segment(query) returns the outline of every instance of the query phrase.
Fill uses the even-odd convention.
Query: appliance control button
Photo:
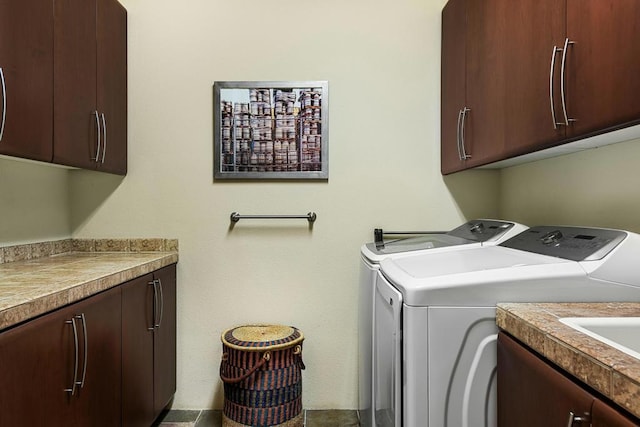
[[[555,231],[550,232],[542,237],[540,240],[541,240],[543,244],[548,245],[553,243],[557,243],[563,238],[563,234],[559,230],[555,230]]]
[[[482,223],[477,223],[470,227],[470,232],[475,233],[483,233],[484,231],[484,224]]]

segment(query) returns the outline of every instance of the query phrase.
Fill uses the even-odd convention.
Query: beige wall
[[[37,242],[45,240],[54,240],[67,238],[71,237],[68,173],[66,169],[43,166],[31,162],[11,160],[0,158],[0,246]]]
[[[465,216],[496,216],[497,208],[498,172],[470,172],[444,182],[439,172],[439,99],[440,13],[444,0],[377,2],[363,1],[241,1],[191,0],[184,2],[164,0],[125,0],[129,15],[129,144],[130,173],[124,180],[90,172],[71,172],[72,223],[74,237],[163,236],[180,239],[178,350],[178,390],[173,407],[187,408],[221,407],[222,393],[218,373],[221,347],[219,337],[224,328],[251,322],[295,324],[305,333],[304,405],[309,408],[356,408],[356,329],[359,246],[372,238],[372,228],[447,228],[459,224]],[[214,182],[212,178],[212,84],[217,80],[329,80],[330,99],[330,180],[323,182]],[[316,212],[319,218],[311,231],[304,221],[242,221],[230,230],[229,214],[234,211],[259,214]]]
[[[623,229],[640,232],[640,169],[637,164],[640,157],[640,141],[635,140],[555,158],[526,164],[501,170],[501,185],[500,214],[504,217],[531,225],[542,224],[597,226]]]

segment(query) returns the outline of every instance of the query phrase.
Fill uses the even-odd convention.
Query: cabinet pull
[[[158,328],[160,328],[163,319],[164,303],[163,289],[161,279],[157,279],[160,297],[160,304],[159,302],[160,309],[159,320],[157,324],[155,326]]]
[[[589,423],[591,422],[591,418],[589,413],[585,413],[583,416],[577,416],[572,412],[570,410],[568,420],[567,427],[572,427],[577,423]]]
[[[461,126],[463,110],[459,110],[458,114],[457,129],[456,139],[459,158],[459,160],[463,160],[462,154],[461,143]]]
[[[74,318],[70,319],[65,322],[67,324],[71,324],[72,326],[74,338],[74,350],[75,348],[74,357],[74,368],[73,379],[71,388],[64,389],[64,391],[70,393],[73,397],[75,389],[77,383],[78,361],[79,357],[78,348],[78,338],[77,329]]]
[[[471,109],[466,107],[464,107],[462,111],[462,114],[460,130],[460,143],[462,155],[461,160],[465,160],[471,158],[472,156],[471,155],[466,153],[465,144],[465,123],[467,115],[467,113],[471,111]]]
[[[100,132],[101,134],[100,127],[100,120],[99,116],[98,111],[94,111],[95,121],[96,119],[97,133],[97,147],[96,154],[95,158],[91,159],[97,162],[98,162],[100,154],[101,146],[101,139]]]
[[[558,123],[556,117],[554,101],[554,85],[555,63],[555,59],[557,54],[563,50],[554,45],[551,58],[550,77],[549,81],[549,85],[550,91],[549,90],[550,100],[550,104],[553,126],[554,129],[558,129],[558,125],[563,125],[563,123]]]
[[[154,292],[153,301],[153,316],[151,324],[151,327],[148,327],[147,330],[151,331],[155,330],[158,308],[158,302],[157,281],[155,280],[148,282],[148,286],[153,286],[153,294]]]
[[[2,68],[0,66],[0,80],[2,88],[2,119],[0,127],[0,141],[2,141],[5,126],[6,118],[6,87],[4,73]]]
[[[106,151],[107,147],[107,131],[105,118],[105,114],[103,112],[101,115],[102,123],[103,137],[103,141],[102,146],[103,144],[101,163],[104,164]]]
[[[87,368],[88,352],[88,339],[87,332],[86,319],[84,313],[80,315],[74,317],[82,321],[83,333],[84,352],[83,356],[83,367],[81,381],[75,383],[82,388],[84,387],[86,375]]]
[[[569,38],[566,38],[564,44],[562,56],[561,73],[561,99],[563,111],[564,121],[564,126],[569,126],[569,122],[577,121],[574,119],[568,118],[566,103],[565,77],[566,61],[567,53],[569,45],[573,45],[575,42],[570,40]]]

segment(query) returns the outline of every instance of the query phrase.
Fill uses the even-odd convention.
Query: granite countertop
[[[0,330],[10,327],[55,309],[59,308],[153,271],[178,261],[177,240],[157,239],[69,239],[63,240],[0,248]]]
[[[504,303],[497,306],[497,326],[504,330],[547,359],[610,399],[636,416],[640,417],[640,361],[625,353],[576,330],[560,322],[559,318],[570,317],[640,317],[640,303]]]

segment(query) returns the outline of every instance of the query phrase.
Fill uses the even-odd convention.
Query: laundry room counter
[[[178,241],[170,239],[68,239],[58,241],[38,243],[0,248],[0,330],[10,327],[48,312],[88,297],[174,263],[178,261]]]
[[[633,414],[640,417],[640,361],[615,348],[603,343],[564,324],[558,319],[569,317],[640,317],[640,303],[502,303],[497,306],[497,326],[505,331],[548,360],[613,401]]]

